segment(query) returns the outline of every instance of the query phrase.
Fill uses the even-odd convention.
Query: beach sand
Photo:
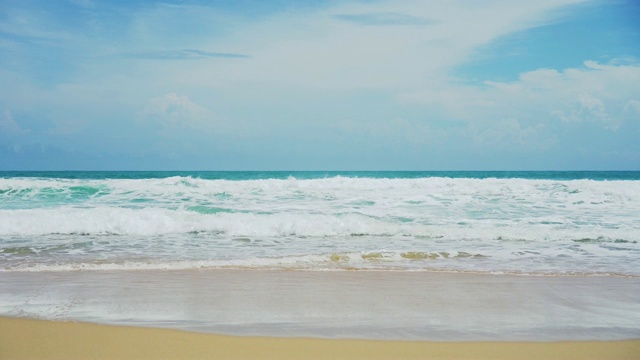
[[[417,272],[371,271],[264,271],[206,269],[198,270],[24,272],[2,273],[0,277],[0,316],[161,328],[230,335],[251,336],[327,338],[354,338],[378,340],[482,341],[567,341],[640,339],[640,279],[619,277],[551,276],[519,276]]]
[[[25,272],[3,273],[0,277],[0,353],[0,359],[179,359],[202,358],[225,359],[640,359],[640,280],[636,278],[570,276],[566,277],[524,276],[378,271],[261,271],[206,269],[201,270]]]
[[[443,342],[286,338],[228,336],[163,329],[100,325],[84,323],[51,321],[16,318],[0,318],[0,359],[6,360],[15,359],[371,359],[582,359],[638,359],[640,355],[640,340],[589,342]]]

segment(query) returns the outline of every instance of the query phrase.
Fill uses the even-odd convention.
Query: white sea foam
[[[163,179],[93,180],[34,178],[0,178],[0,267],[5,269],[82,268],[113,266],[163,266],[212,262],[213,266],[241,266],[249,266],[252,261],[272,263],[276,267],[294,266],[281,259],[346,256],[350,261],[293,261],[302,267],[333,268],[335,264],[346,267],[364,268],[375,267],[477,269],[481,270],[640,273],[637,263],[640,251],[640,181],[551,180],[442,178],[388,179],[337,177],[318,179],[206,180],[188,177],[172,177]],[[460,257],[411,259],[399,255],[410,252],[436,254],[477,254],[481,260],[469,261]],[[350,254],[377,252],[393,255],[363,260]]]
[[[509,218],[492,218],[462,219],[449,216],[439,217],[428,214],[403,214],[404,222],[393,216],[380,217],[362,212],[327,214],[284,210],[279,213],[222,213],[204,214],[183,209],[148,208],[136,209],[100,206],[93,208],[65,207],[45,209],[0,210],[0,235],[17,237],[22,236],[39,236],[53,234],[86,235],[156,235],[206,232],[230,236],[267,237],[293,237],[405,236],[452,240],[471,239],[483,240],[506,239],[525,241],[544,241],[599,239],[627,242],[640,241],[640,234],[634,226],[635,219],[619,220],[615,224],[603,214],[601,221],[585,222],[586,215],[575,219],[568,216],[555,218],[528,216],[517,219]]]

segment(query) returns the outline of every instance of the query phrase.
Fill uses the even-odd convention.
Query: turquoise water
[[[178,176],[215,180],[223,179],[228,180],[284,179],[291,177],[299,179],[314,179],[339,176],[348,177],[371,178],[399,178],[404,179],[433,177],[472,178],[482,179],[489,178],[515,178],[528,179],[571,180],[586,179],[597,180],[640,180],[640,171],[0,171],[0,177],[4,178],[27,177],[80,179],[143,179],[162,178]]]
[[[584,274],[640,276],[640,172],[279,172],[0,172],[0,271],[68,271],[72,270],[232,268],[331,270],[357,269],[552,274]]]

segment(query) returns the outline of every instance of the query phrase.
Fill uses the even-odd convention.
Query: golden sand
[[[0,360],[21,359],[370,359],[549,359],[640,359],[640,340],[591,342],[445,342],[346,340],[252,337],[228,336],[186,332],[174,330],[101,325],[71,322],[58,322],[28,319],[0,318]]]

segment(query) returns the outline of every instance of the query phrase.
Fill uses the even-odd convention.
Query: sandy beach
[[[370,271],[312,271],[200,269],[196,270],[26,272],[3,273],[0,277],[0,315],[5,316],[182,330],[218,334],[248,336],[437,341],[564,341],[619,340],[640,338],[640,304],[637,299],[640,293],[640,279],[624,277],[572,276],[525,276],[422,272]]]
[[[28,319],[0,318],[0,359],[11,359],[525,359],[637,359],[640,352],[640,340],[593,342],[438,342],[292,338],[246,337],[195,333],[175,330],[103,325],[72,322],[58,322]]]
[[[0,359],[376,359],[637,359],[640,354],[638,316],[640,280],[627,277],[561,276],[533,276],[387,271],[272,271],[201,269],[174,271],[93,271],[3,273],[0,277]]]

